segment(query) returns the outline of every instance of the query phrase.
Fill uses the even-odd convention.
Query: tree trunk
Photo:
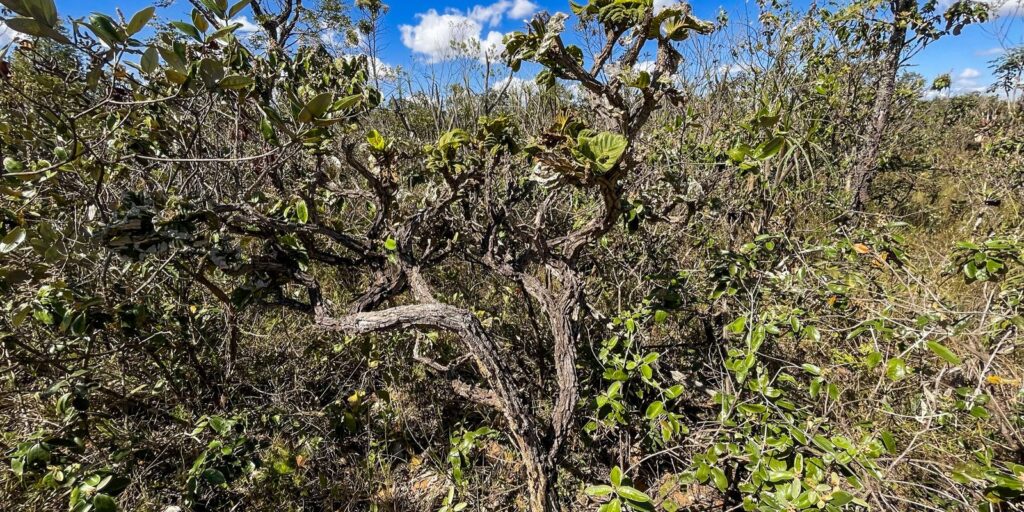
[[[557,476],[557,469],[552,459],[541,451],[524,447],[520,447],[525,468],[528,505],[529,512],[560,512],[561,508],[556,490]]]
[[[557,467],[554,456],[548,453],[539,424],[529,412],[518,395],[512,374],[502,360],[497,346],[472,312],[452,305],[433,303],[399,306],[377,311],[354,313],[339,317],[331,317],[320,307],[315,308],[316,321],[319,327],[354,335],[403,328],[423,327],[449,331],[459,336],[492,390],[508,425],[511,436],[522,457],[526,475],[526,490],[530,512],[560,512],[556,489]],[[313,298],[313,304],[319,304],[319,300]]]
[[[867,127],[866,133],[857,152],[853,169],[851,170],[849,186],[852,196],[850,212],[860,212],[870,200],[870,187],[877,173],[877,166],[881,143],[887,127],[903,53],[907,31],[906,25],[900,22],[905,9],[897,9],[894,13],[894,27],[889,39],[874,101],[872,107],[870,123]]]

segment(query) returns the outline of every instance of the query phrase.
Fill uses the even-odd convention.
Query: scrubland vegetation
[[[191,19],[168,20],[156,9],[71,20],[50,0],[1,0],[6,25],[24,35],[0,59],[0,432],[2,509],[94,511],[335,510],[372,511],[1017,510],[1024,490],[1024,215],[1023,49],[1010,49],[992,63],[999,80],[991,94],[950,94],[950,77],[919,77],[908,65],[916,51],[990,18],[985,4],[857,1],[806,9],[765,1],[751,20],[699,20],[685,4],[656,9],[652,0],[592,0],[538,15],[495,54],[472,50],[430,72],[385,67],[373,45],[388,6],[376,3],[196,0]],[[261,29],[243,36],[229,20],[247,8]],[[349,35],[349,46],[327,48],[318,35],[327,28]]]

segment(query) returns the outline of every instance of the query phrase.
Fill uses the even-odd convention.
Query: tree
[[[283,308],[306,315],[322,329],[357,336],[399,329],[445,332],[459,340],[475,363],[482,383],[448,382],[453,392],[500,411],[524,464],[531,511],[558,510],[557,472],[567,438],[573,435],[579,392],[577,348],[589,322],[587,269],[602,265],[593,245],[615,226],[623,213],[621,185],[641,163],[637,135],[661,104],[684,102],[672,79],[682,58],[673,44],[710,28],[681,6],[655,12],[652,1],[598,1],[574,8],[583,22],[600,24],[605,34],[604,47],[587,68],[580,49],[562,42],[567,15],[536,16],[528,33],[510,35],[505,53],[513,70],[529,59],[544,67],[540,80],[550,86],[558,79],[578,84],[602,108],[592,120],[568,113],[536,142],[526,140],[501,116],[481,118],[475,127],[448,130],[418,156],[392,134],[365,127],[381,100],[370,79],[367,59],[333,59],[314,43],[285,52],[299,15],[290,1],[278,15],[267,14],[258,2],[196,4],[192,22],[173,22],[177,34],[165,33],[149,45],[135,39],[154,12],[143,9],[126,24],[100,14],[74,26],[75,41],[61,35],[51,0],[26,0],[47,8],[44,16],[11,0],[4,3],[26,17],[7,20],[9,27],[49,38],[90,58],[88,88],[52,106],[40,144],[58,148],[72,140],[56,163],[33,163],[22,189],[67,193],[63,182],[90,168],[98,169],[89,203],[99,212],[95,238],[102,256],[175,267],[177,280],[202,286],[221,303],[227,339],[224,376],[237,364],[238,317],[254,309]],[[472,267],[491,285],[518,287],[509,311],[532,310],[546,327],[538,378],[555,396],[549,413],[515,385],[526,369],[500,343],[473,297],[439,296],[431,282]],[[271,43],[264,55],[248,50],[229,20],[246,3],[251,4]],[[97,132],[81,133],[78,119],[121,119]],[[656,45],[656,61],[649,70],[636,67],[647,43]],[[557,211],[552,205],[570,198],[581,206]],[[233,178],[227,182],[207,182],[222,171]],[[365,208],[350,201],[361,195],[371,199]],[[44,235],[32,228],[29,243]],[[126,59],[141,53],[139,64]]]
[[[873,112],[887,25],[864,17],[868,3],[835,13],[768,3],[736,43],[678,6],[658,10],[650,0],[607,0],[570,4],[573,14],[539,15],[505,42],[503,59],[467,57],[436,66],[432,75],[375,74],[374,38],[387,7],[374,1],[197,0],[186,20],[155,23],[156,11],[62,19],[50,0],[4,0],[4,22],[25,34],[0,57],[0,439],[3,451],[0,503],[33,510],[264,509],[419,510],[700,510],[976,509],[1021,501],[1020,352],[1012,350],[1024,325],[1024,252],[1019,115],[1002,96],[927,97],[923,76],[899,73],[878,155],[886,176],[875,184],[876,222],[835,226],[849,199],[842,183]],[[319,37],[324,26],[363,34],[338,46]],[[257,12],[260,31],[242,36],[232,19]],[[505,86],[493,88],[490,78],[509,71]],[[742,63],[743,74],[727,74],[725,63]],[[514,72],[537,72],[532,83]]]
[[[1010,49],[990,63],[995,77],[995,80],[989,88],[990,92],[1001,91],[1008,96],[1012,98],[1021,89],[1024,82],[1024,47],[1018,47]]]
[[[892,0],[883,6],[875,2],[855,2],[835,13],[833,22],[841,43],[850,45],[878,62],[875,92],[866,123],[855,151],[848,187],[852,195],[849,211],[861,211],[870,202],[870,189],[877,172],[881,144],[887,127],[899,73],[909,58],[930,43],[946,35],[958,35],[966,25],[988,19],[988,7],[981,3],[969,1],[956,2],[940,13],[937,2],[920,3],[914,0]]]

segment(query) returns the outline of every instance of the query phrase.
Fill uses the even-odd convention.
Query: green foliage
[[[1024,146],[1019,104],[981,95],[925,98],[925,77],[899,72],[907,54],[989,16],[979,3],[857,2],[802,11],[764,3],[746,41],[700,40],[708,58],[683,61],[684,40],[714,32],[682,4],[655,11],[652,0],[597,0],[569,5],[575,16],[540,14],[505,39],[504,63],[451,62],[467,80],[444,84],[418,75],[384,78],[373,41],[388,7],[380,2],[282,2],[202,0],[182,19],[160,24],[157,9],[67,20],[52,0],[4,0],[6,26],[29,38],[0,57],[0,355],[0,438],[8,465],[0,494],[29,509],[86,511],[188,509],[549,510],[587,507],[603,510],[861,510],[876,507],[998,511],[1022,500],[1020,339],[1024,324]],[[890,118],[881,129],[868,212],[850,213],[848,184],[885,78],[895,79]],[[997,86],[1009,94],[1020,77],[1018,51],[996,60]],[[350,32],[358,44],[336,55],[315,37],[327,24]],[[518,99],[494,84],[509,71],[537,73]],[[234,18],[249,14],[262,30],[242,38]],[[733,57],[744,72],[723,74],[714,56]],[[931,82],[935,92],[950,88],[946,74]]]
[[[608,478],[611,485],[596,485],[587,487],[584,492],[589,496],[599,498],[610,497],[611,499],[599,507],[600,512],[614,512],[624,510],[648,511],[654,509],[651,497],[632,486],[632,480],[625,476],[619,467],[615,466],[611,470]]]
[[[616,165],[627,148],[628,143],[625,137],[612,133],[604,132],[594,134],[583,130],[577,137],[577,160],[588,167],[592,167],[602,172],[606,172]]]
[[[957,244],[957,251],[954,257],[953,264],[959,268],[966,282],[971,283],[978,281],[1000,281],[1008,272],[1011,267],[1018,265],[1024,265],[1024,244],[1011,239],[1001,238],[993,238],[980,244],[969,242],[962,242]]]

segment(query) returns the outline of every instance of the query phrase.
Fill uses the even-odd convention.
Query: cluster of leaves
[[[887,70],[875,61],[903,57],[988,15],[977,3],[856,2],[802,13],[766,2],[750,41],[720,48],[722,54],[755,62],[738,75],[680,66],[685,52],[714,52],[689,42],[714,30],[682,4],[656,9],[654,0],[593,0],[568,6],[584,32],[606,36],[595,48],[570,33],[568,14],[540,14],[504,42],[508,69],[540,68],[526,104],[489,87],[477,92],[452,85],[436,96],[381,81],[376,54],[335,55],[314,36],[323,21],[352,22],[339,2],[312,7],[285,0],[276,14],[261,0],[197,0],[187,19],[160,23],[151,7],[126,18],[97,14],[64,23],[53,0],[2,0],[5,25],[25,37],[0,54],[0,303],[1,444],[10,478],[0,479],[0,501],[38,509],[106,512],[160,507],[433,510],[598,508],[602,511],[948,509],[1004,510],[1023,499],[1021,333],[1024,329],[1024,180],[1006,180],[1004,170],[1021,164],[1020,102],[979,96],[925,99],[922,77],[899,76],[891,121],[881,129],[872,214],[850,216],[846,185]],[[386,5],[354,2],[356,43],[370,45]],[[1020,78],[1019,52],[1008,52],[996,66],[1002,88]],[[243,38],[234,19],[250,12],[260,34]]]

